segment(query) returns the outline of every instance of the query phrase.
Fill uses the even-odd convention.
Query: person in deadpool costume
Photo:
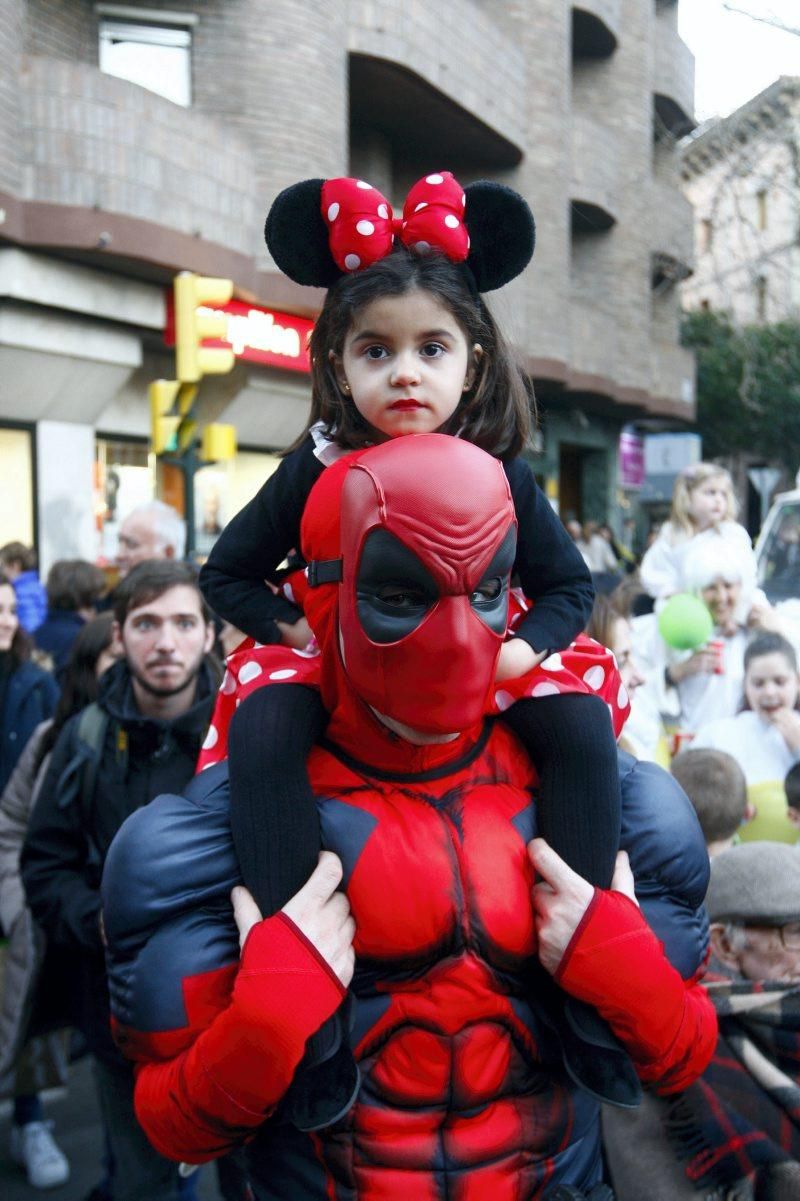
[[[136,1113],[153,1144],[166,1155],[198,1164],[245,1143],[250,1182],[259,1201],[400,1198],[516,1201],[554,1195],[568,1185],[597,1197],[602,1174],[597,1103],[566,1073],[547,992],[548,972],[566,992],[597,1007],[627,1051],[642,1082],[662,1092],[679,1091],[703,1072],[717,1040],[714,1012],[693,978],[706,952],[703,899],[709,864],[690,806],[666,772],[622,757],[623,836],[655,934],[636,903],[622,862],[611,890],[592,889],[536,837],[535,771],[509,728],[483,716],[506,623],[516,518],[502,465],[469,443],[435,434],[391,441],[352,456],[324,472],[307,507],[302,540],[312,586],[305,604],[322,653],[316,661],[270,647],[232,657],[222,693],[258,686],[259,677],[296,678],[301,664],[318,679],[331,719],[324,738],[308,759],[326,849],[338,856],[355,929],[354,1017],[350,1038],[362,1081],[358,1095],[340,1119],[312,1134],[299,1128],[289,1086],[309,1042],[344,996],[341,943],[334,964],[301,928],[306,891],[264,921],[238,893],[242,955],[227,896],[239,879],[227,813],[227,763],[212,765],[193,780],[184,797],[162,797],[127,820],[110,850],[103,887],[114,1025],[122,1049],[137,1061]],[[247,754],[232,723],[230,755]]]

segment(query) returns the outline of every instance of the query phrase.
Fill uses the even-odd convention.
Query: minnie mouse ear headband
[[[275,200],[266,219],[265,240],[276,265],[291,279],[303,285],[330,287],[341,277],[366,268],[388,255],[397,241],[421,255],[435,249],[453,262],[466,264],[480,293],[498,289],[521,273],[532,257],[535,243],[535,221],[526,201],[509,187],[490,181],[475,182],[463,189],[449,171],[427,175],[413,186],[404,204],[402,217],[395,217],[391,205],[381,193],[366,182],[349,178],[305,180],[284,190]]]

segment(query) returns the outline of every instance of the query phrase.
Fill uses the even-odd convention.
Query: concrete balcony
[[[655,25],[655,55],[654,80],[655,106],[657,117],[670,133],[679,138],[694,129],[694,57],[666,16],[658,16]]]
[[[650,249],[653,254],[673,262],[680,270],[681,278],[691,273],[694,263],[694,236],[693,213],[691,204],[675,186],[657,179],[651,181],[649,210]]]
[[[31,56],[20,76],[22,86],[24,163],[24,199],[49,204],[97,210],[141,220],[245,254],[251,254],[263,216],[256,196],[254,162],[249,148],[228,127],[193,110],[183,108],[136,85],[101,73],[91,65]]]
[[[616,222],[618,178],[620,155],[617,132],[605,123],[583,113],[574,113],[572,123],[572,156],[570,186],[570,198],[573,208],[573,224],[579,218],[578,230],[584,232],[609,228]]]
[[[607,58],[616,50],[619,38],[621,0],[582,0],[572,6],[572,46],[573,58]]]
[[[402,5],[390,0],[351,0],[348,45],[351,55],[351,104],[353,96],[352,62],[356,55],[394,65],[391,87],[411,86],[417,81],[449,99],[451,109],[459,106],[475,125],[479,137],[481,124],[517,151],[514,159],[506,152],[507,166],[515,165],[528,138],[525,124],[527,67],[524,50],[493,16],[491,8],[466,0],[451,0],[445,12],[425,0],[410,0]],[[369,100],[374,115],[375,107],[386,108],[384,91],[372,91]],[[424,118],[426,106],[421,96],[410,98]],[[413,132],[414,143],[431,132],[417,125]],[[452,135],[450,127],[444,131],[448,141]],[[394,108],[404,107],[396,98]],[[426,120],[437,115],[430,112]]]
[[[695,416],[695,359],[692,352],[679,345],[653,342],[651,353],[652,375],[651,393],[654,400],[647,406],[650,412],[678,417],[687,421],[693,421]]]

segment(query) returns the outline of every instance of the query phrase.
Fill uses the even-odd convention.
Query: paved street
[[[82,1201],[101,1178],[102,1139],[93,1087],[90,1062],[85,1058],[74,1066],[69,1089],[55,1091],[46,1097],[46,1116],[54,1120],[59,1143],[71,1162],[71,1178],[65,1186],[44,1192],[30,1188],[23,1172],[7,1158],[10,1120],[10,1103],[0,1105],[0,1195],[4,1201],[31,1201],[45,1196],[53,1201]],[[216,1173],[212,1166],[201,1170],[197,1201],[220,1201],[220,1194],[216,1186]]]

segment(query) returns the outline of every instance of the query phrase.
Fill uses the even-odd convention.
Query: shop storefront
[[[35,540],[34,496],[35,492],[35,460],[32,429],[27,427],[0,426],[0,465],[2,469],[3,486],[0,490],[0,545],[13,541],[19,541],[27,545],[33,545]]]

